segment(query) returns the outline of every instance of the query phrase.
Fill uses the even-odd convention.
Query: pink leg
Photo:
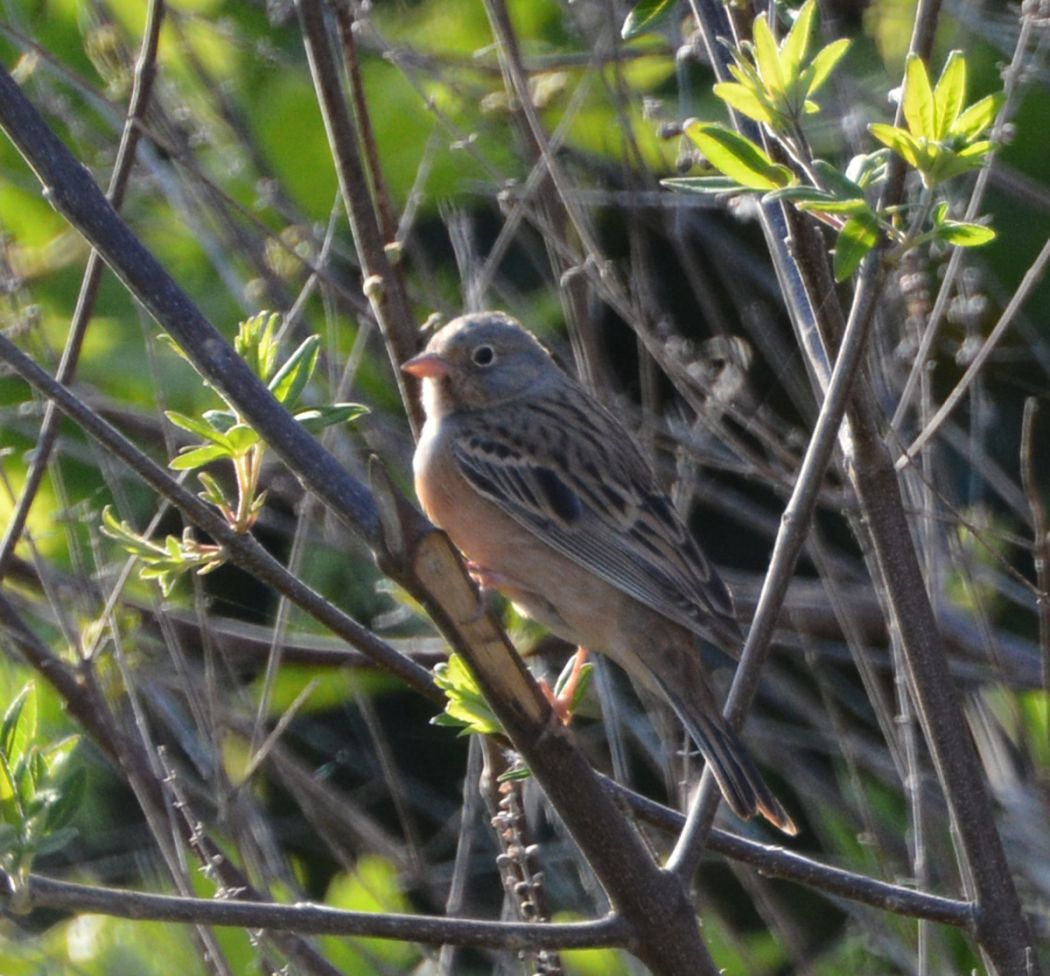
[[[580,646],[575,654],[573,668],[560,694],[556,694],[547,681],[541,679],[540,684],[541,689],[563,724],[567,726],[572,723],[572,705],[582,674],[583,667],[587,660],[589,652]]]
[[[482,590],[503,590],[511,587],[511,580],[503,574],[488,569],[473,561],[467,560],[466,567],[469,575]]]

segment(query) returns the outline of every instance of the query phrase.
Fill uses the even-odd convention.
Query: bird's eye
[[[481,345],[474,349],[472,355],[472,360],[477,366],[486,367],[492,364],[496,358],[495,352],[491,346],[487,345]]]

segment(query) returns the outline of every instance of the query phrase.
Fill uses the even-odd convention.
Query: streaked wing
[[[530,403],[515,402],[512,425],[499,409],[475,417],[454,440],[453,452],[465,477],[479,491],[537,537],[630,596],[703,637],[738,633],[729,593],[698,548],[684,524],[656,483],[647,464],[613,416],[566,383],[562,388]]]

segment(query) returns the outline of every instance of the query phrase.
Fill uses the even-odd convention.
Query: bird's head
[[[401,365],[405,372],[424,380],[424,400],[429,417],[436,411],[486,409],[530,393],[546,382],[557,381],[561,374],[542,345],[512,318],[501,312],[483,312],[461,316],[444,327],[431,338],[424,351]]]

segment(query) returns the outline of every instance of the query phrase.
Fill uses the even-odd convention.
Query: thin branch
[[[754,867],[760,874],[802,884],[826,895],[860,903],[907,917],[923,919],[972,930],[976,923],[974,906],[971,902],[952,899],[879,880],[817,861],[779,846],[763,844],[714,826],[707,837],[706,846],[712,851]],[[686,816],[606,779],[606,786],[619,802],[626,804],[641,820],[667,833],[678,834],[686,824]]]
[[[322,5],[318,0],[297,0],[296,4],[309,63],[357,253],[365,279],[364,290],[383,336],[394,377],[413,427],[417,433],[423,420],[416,383],[400,370],[400,365],[418,350],[419,340],[401,269],[395,266],[383,245],[395,243],[388,239],[380,221],[385,206],[376,201],[377,188],[370,184],[361,152],[357,128],[347,106],[332,50]],[[362,98],[357,105],[359,111],[368,111]]]
[[[622,947],[629,941],[629,930],[621,919],[612,916],[598,921],[569,923],[521,923],[346,911],[310,904],[280,905],[258,902],[177,897],[65,882],[31,873],[28,880],[28,904],[32,907],[44,907],[76,912],[87,912],[132,919],[285,931],[303,934],[369,937],[434,945],[455,944],[467,947],[519,951],[532,949]],[[0,893],[14,894],[13,880],[0,870]]]
[[[122,461],[148,484],[176,506],[189,520],[209,534],[227,553],[231,561],[264,581],[337,634],[392,672],[429,700],[439,703],[444,700],[427,671],[395,650],[292,575],[251,536],[236,532],[218,512],[180,484],[71,392],[48,374],[0,333],[0,358],[32,386],[55,403],[59,410],[79,425],[85,432]]]
[[[141,124],[152,93],[160,31],[165,11],[163,0],[156,0],[149,5],[140,53],[135,67],[133,87],[126,118],[107,193],[115,211],[121,210],[141,134]],[[48,402],[26,479],[0,545],[0,582],[6,575],[14,550],[22,535],[30,510],[45,476],[58,433],[60,417],[53,404]],[[69,384],[75,374],[84,337],[94,309],[104,266],[97,251],[92,249],[88,259],[68,335],[56,377],[58,383]]]
[[[1023,487],[1031,510],[1033,539],[1032,553],[1038,591],[1037,606],[1039,629],[1039,639],[1042,656],[1043,687],[1047,697],[1047,706],[1050,710],[1050,533],[1048,529],[1046,508],[1035,473],[1035,429],[1038,413],[1038,402],[1033,396],[1025,401],[1022,430],[1020,468]]]
[[[901,470],[914,459],[952,413],[965,395],[1029,297],[1043,278],[1050,263],[1050,239],[1048,239],[1026,273],[997,322],[968,366],[964,374],[940,407],[896,462],[897,469]]]
[[[797,561],[805,545],[823,478],[832,457],[844,416],[867,345],[867,336],[881,282],[880,256],[877,251],[866,258],[857,281],[854,302],[822,406],[792,494],[781,519],[781,525],[755,613],[725,707],[726,718],[733,726],[739,727],[756,692],[776,625]],[[688,822],[668,862],[668,868],[687,880],[692,878],[699,864],[705,836],[717,811],[718,797],[713,776],[708,768],[689,812]]]

